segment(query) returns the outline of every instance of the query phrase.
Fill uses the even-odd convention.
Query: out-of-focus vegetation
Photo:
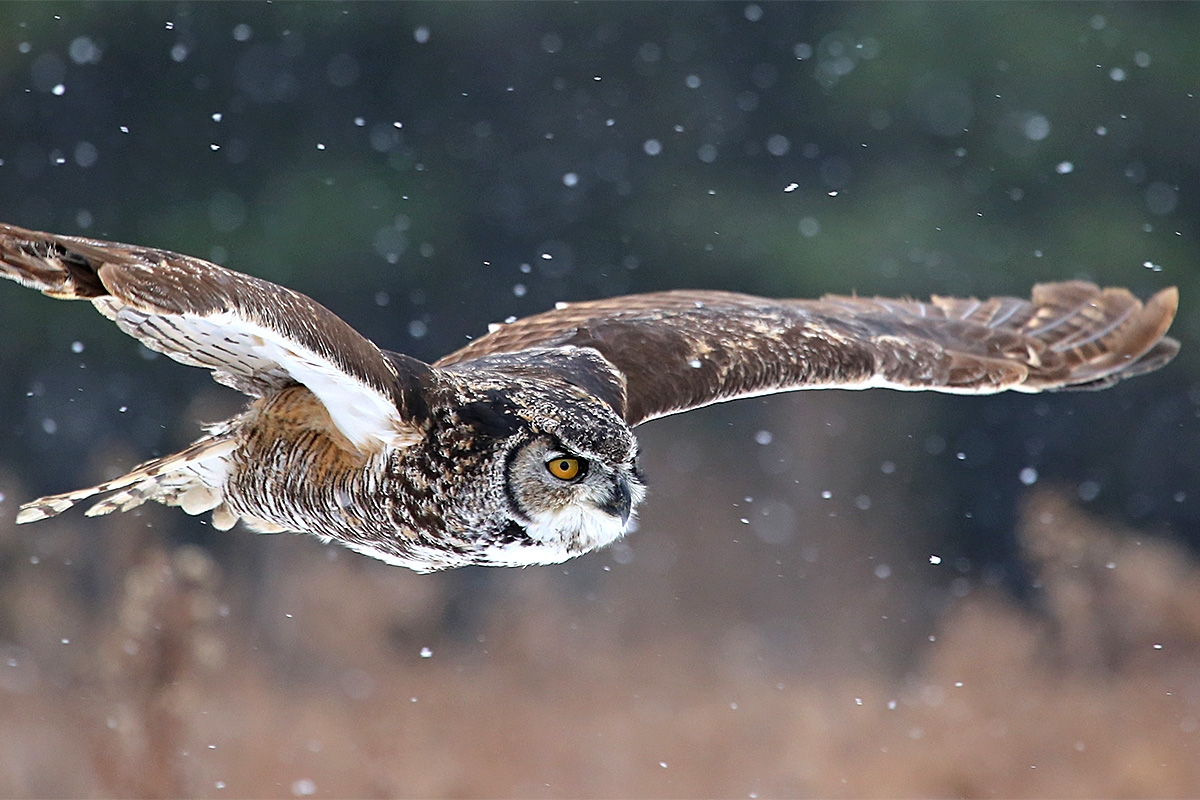
[[[558,568],[414,576],[302,538],[223,534],[167,508],[87,522],[77,514],[17,530],[11,524],[19,501],[85,484],[186,442],[241,402],[201,373],[149,355],[84,305],[57,304],[6,282],[0,296],[0,792],[5,794],[304,795],[1195,794],[1199,705],[1195,565],[1200,507],[1199,259],[1200,7],[1189,4],[467,4],[0,4],[0,218],[29,227],[156,245],[212,259],[311,293],[383,346],[433,360],[495,321],[568,300],[689,285],[772,294],[1025,294],[1032,282],[1081,276],[1144,293],[1179,284],[1181,357],[1164,371],[1094,395],[977,398],[826,393],[749,401],[650,424],[642,435],[653,494],[629,542]]]

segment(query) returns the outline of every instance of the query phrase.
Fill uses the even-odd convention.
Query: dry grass
[[[29,564],[29,540],[15,538],[9,516],[0,520],[0,543],[11,556],[0,601],[0,789],[4,796],[427,796],[1193,796],[1200,792],[1200,569],[1175,547],[1113,529],[1081,513],[1049,491],[1030,497],[1020,533],[1041,584],[1042,610],[1024,612],[1003,596],[979,591],[953,603],[908,651],[908,662],[846,656],[865,635],[861,619],[846,642],[815,624],[804,647],[832,647],[838,658],[789,658],[770,625],[732,622],[718,612],[654,603],[677,590],[597,569],[582,588],[553,570],[515,572],[485,592],[487,612],[453,636],[441,622],[464,584],[455,578],[415,576],[284,539],[268,548],[259,588],[228,578],[206,551],[188,544],[166,551],[115,517],[93,546],[66,522],[37,540],[39,564]],[[116,586],[81,586],[79,568],[62,564],[64,553],[88,552],[129,559]],[[831,602],[849,605],[866,590],[850,583]],[[878,617],[876,639],[894,636]]]

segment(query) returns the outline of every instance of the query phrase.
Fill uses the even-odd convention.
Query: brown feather
[[[1164,337],[1177,308],[1177,290],[1165,288],[1144,304],[1123,288],[1102,289],[1084,281],[1037,284],[1029,301],[1005,296],[984,300],[935,297],[929,302],[834,296],[813,300],[775,300],[716,291],[674,291],[571,304],[502,326],[434,364],[442,367],[497,353],[567,345],[594,348],[627,376],[627,419],[632,425],[661,415],[744,396],[808,388],[864,388],[872,385],[962,393],[1098,388],[1166,364],[1178,349],[1177,341]]]

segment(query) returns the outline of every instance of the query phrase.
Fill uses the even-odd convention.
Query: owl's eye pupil
[[[560,480],[567,481],[574,480],[582,475],[584,468],[583,462],[579,459],[571,457],[560,457],[549,460],[546,464],[547,469],[551,475]]]

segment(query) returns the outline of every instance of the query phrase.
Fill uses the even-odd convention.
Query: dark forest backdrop
[[[1196,742],[1200,704],[1200,594],[1193,560],[1200,541],[1199,247],[1200,7],[1191,4],[25,3],[0,5],[0,218],[23,226],[172,248],[292,286],[317,298],[381,345],[432,360],[499,320],[568,300],[690,286],[785,296],[1027,293],[1032,282],[1081,277],[1149,292],[1179,285],[1181,357],[1164,371],[1098,394],[977,398],[826,392],[745,401],[653,423],[641,431],[652,495],[629,541],[558,568],[416,576],[304,538],[225,533],[160,506],[97,521],[76,514],[17,530],[11,522],[20,501],[94,482],[184,443],[242,401],[201,373],[152,356],[89,309],[0,285],[0,657],[0,794],[343,795],[1193,794],[1200,790]]]

